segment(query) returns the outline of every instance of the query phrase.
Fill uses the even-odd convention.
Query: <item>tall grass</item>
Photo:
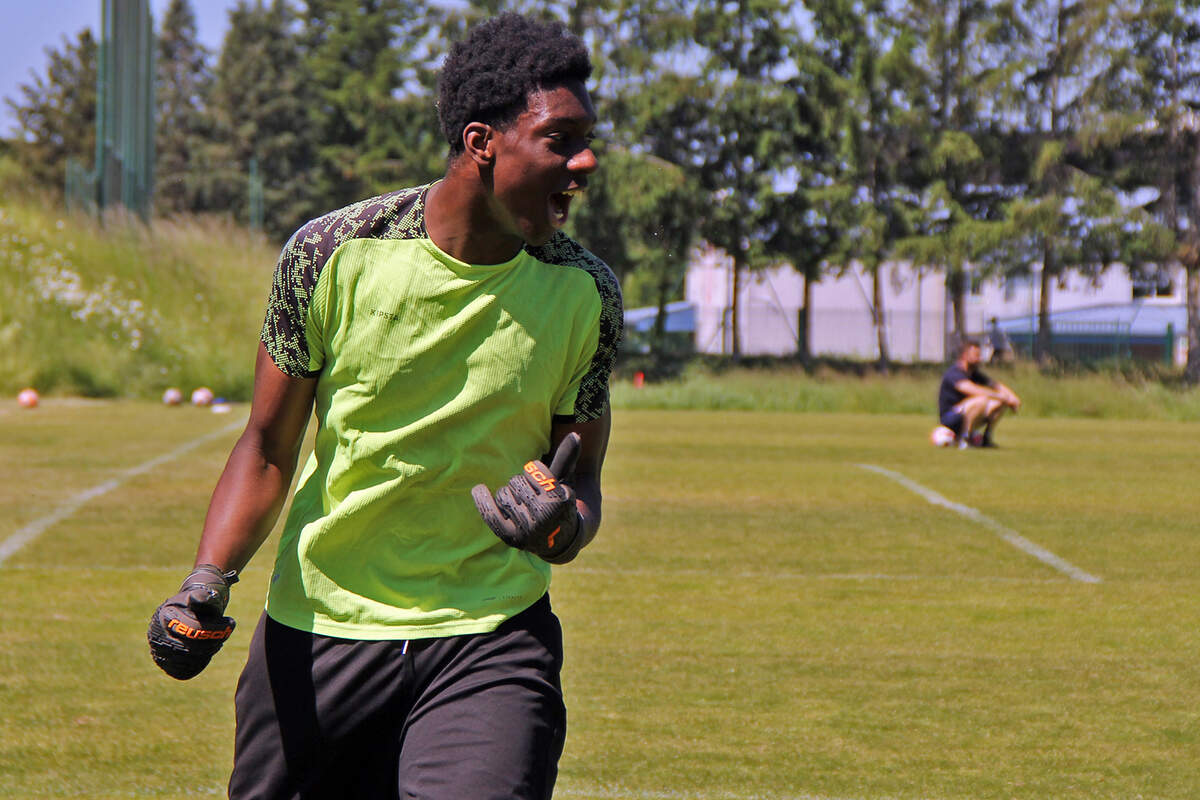
[[[614,407],[635,409],[759,410],[804,412],[911,413],[934,416],[941,368],[925,367],[902,370],[886,375],[870,372],[850,374],[827,367],[809,371],[796,367],[716,369],[695,363],[677,379],[635,386],[629,379],[616,382],[612,392]],[[1171,376],[1112,369],[1070,372],[1042,370],[1029,363],[987,368],[988,375],[1011,386],[1024,400],[1020,414],[1037,417],[1078,417],[1102,419],[1141,419],[1171,421],[1200,421],[1200,392],[1183,386]]]
[[[278,248],[263,237],[220,219],[157,220],[149,226],[123,215],[109,215],[101,222],[79,214],[68,215],[36,200],[8,200],[0,204],[0,390],[8,393],[30,385],[43,392],[92,396],[151,396],[172,385],[188,390],[202,384],[229,398],[248,398],[252,381],[254,349]]]

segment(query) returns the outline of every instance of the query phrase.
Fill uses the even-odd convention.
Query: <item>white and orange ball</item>
[[[192,392],[191,399],[192,404],[196,406],[210,406],[214,399],[214,394],[208,387],[199,387]]]
[[[939,447],[946,447],[952,445],[955,441],[956,435],[952,429],[942,425],[939,425],[931,431],[930,438],[932,445]]]
[[[17,398],[17,402],[21,407],[29,409],[35,408],[38,404],[40,399],[36,390],[32,388],[25,388],[18,393]]]
[[[162,402],[167,405],[173,406],[181,404],[183,400],[183,393],[178,387],[170,387],[165,390],[162,397]]]

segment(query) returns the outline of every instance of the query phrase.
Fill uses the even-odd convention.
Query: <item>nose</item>
[[[569,170],[576,173],[589,174],[595,172],[598,167],[598,160],[594,152],[590,146],[585,146],[571,158],[567,165]]]

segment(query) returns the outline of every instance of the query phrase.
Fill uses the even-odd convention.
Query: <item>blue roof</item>
[[[1180,304],[1168,305],[1135,301],[1130,303],[1100,305],[1051,313],[1051,326],[1100,326],[1109,325],[1135,336],[1161,336],[1165,334],[1170,324],[1177,333],[1186,330],[1187,318],[1186,306]],[[1007,334],[1028,335],[1036,325],[1036,311],[1032,318],[1028,315],[999,319],[996,325]]]
[[[696,310],[693,304],[687,301],[678,301],[666,305],[665,310],[666,314],[665,327],[665,332],[694,332],[696,327]],[[658,311],[657,307],[645,307],[626,310],[624,316],[625,325],[628,329],[640,332],[647,332],[652,330]]]

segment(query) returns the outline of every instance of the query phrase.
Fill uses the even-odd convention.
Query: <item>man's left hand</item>
[[[531,552],[550,563],[566,563],[574,554],[573,544],[579,533],[580,519],[575,493],[566,481],[571,479],[580,451],[580,436],[571,432],[561,441],[549,468],[540,459],[527,462],[522,473],[516,475],[493,495],[485,485],[479,484],[472,489],[472,497],[482,518],[499,538],[510,546]]]

